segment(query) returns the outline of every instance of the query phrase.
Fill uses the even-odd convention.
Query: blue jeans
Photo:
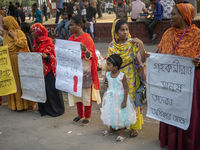
[[[61,28],[64,26],[66,34],[67,34],[67,38],[69,38],[69,31],[68,26],[69,28],[69,20],[62,20],[58,26],[57,25],[57,30],[60,38],[64,39],[64,38],[61,32]]]
[[[62,13],[62,9],[58,8],[59,9],[59,13],[57,10],[56,15],[55,25],[56,24],[59,22],[59,18]]]
[[[89,34],[93,40],[94,36],[89,26],[88,29],[83,28],[83,30],[84,32]]]

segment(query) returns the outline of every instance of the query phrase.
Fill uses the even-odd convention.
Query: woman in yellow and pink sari
[[[141,83],[138,74],[139,67],[144,66],[145,58],[145,51],[144,46],[142,41],[137,38],[131,38],[129,31],[128,25],[126,21],[122,19],[120,20],[118,19],[113,22],[112,31],[112,41],[109,46],[108,51],[107,57],[108,57],[113,54],[119,54],[123,61],[121,68],[121,72],[125,73],[127,80],[129,88],[129,93],[133,101],[135,101],[135,93],[136,91],[139,87]],[[141,107],[137,107],[138,118],[136,123],[130,126],[131,130],[130,137],[135,137],[139,134],[137,130],[141,130],[142,128],[143,120],[142,111]],[[133,60],[135,63],[137,65],[133,66],[133,65]],[[132,68],[135,67],[135,74],[134,72],[134,68]],[[108,131],[109,133],[114,131]],[[132,55],[133,57],[134,55],[134,60],[133,59]]]

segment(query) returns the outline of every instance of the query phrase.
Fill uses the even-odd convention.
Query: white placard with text
[[[57,60],[56,74],[57,72],[56,83],[56,88],[62,91],[68,92],[78,97],[82,97],[82,83],[83,71],[82,64],[80,43],[71,41],[63,40],[56,39],[55,47],[55,51]]]
[[[150,56],[147,60],[147,96],[148,104],[147,117],[172,125],[185,130],[189,127],[190,121],[192,103],[193,95],[193,89],[194,73],[195,67],[193,63],[191,58],[189,58],[178,56],[165,54],[151,53],[150,52]]]
[[[19,53],[18,56],[18,64],[20,79],[21,86],[22,92],[22,98],[28,100],[44,103],[46,102],[46,94],[44,77],[43,68],[42,58],[41,53]]]

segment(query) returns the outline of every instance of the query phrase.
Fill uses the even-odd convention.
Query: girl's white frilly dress
[[[128,127],[133,124],[136,123],[137,119],[137,111],[134,103],[129,94],[128,93],[127,103],[126,107],[122,109],[121,107],[122,103],[124,100],[124,90],[122,81],[125,74],[121,72],[120,73],[116,78],[112,78],[110,75],[111,72],[107,72],[106,75],[106,77],[108,81],[108,88],[106,92],[104,93],[102,107],[101,112],[101,119],[105,125],[110,126],[114,129],[116,129],[116,130],[121,128]]]

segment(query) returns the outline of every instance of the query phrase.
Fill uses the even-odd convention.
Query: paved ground
[[[94,101],[93,104],[91,122],[88,126],[80,126],[81,123],[75,124],[72,123],[73,118],[77,116],[77,112],[76,107],[69,107],[67,101],[67,94],[63,91],[63,96],[65,100],[65,111],[64,115],[55,118],[48,116],[44,116],[42,117],[34,112],[30,112],[22,111],[19,112],[15,111],[11,111],[8,107],[8,100],[6,96],[2,98],[4,103],[0,108],[0,150],[30,150],[34,149],[41,150],[106,150],[122,150],[120,149],[129,150],[161,150],[159,143],[158,137],[159,127],[159,122],[152,119],[146,117],[147,107],[146,103],[143,107],[143,111],[144,121],[143,129],[139,131],[139,135],[135,138],[129,138],[129,129],[125,130],[125,134],[126,138],[123,142],[119,143],[115,142],[118,132],[113,135],[106,137],[101,136],[103,130],[107,130],[107,126],[103,125],[103,124],[100,118],[100,109],[101,105],[97,105]],[[103,57],[106,56],[109,43],[95,43],[96,48],[100,51]],[[101,19],[97,19],[97,22],[111,22],[115,19],[115,14],[103,14],[103,16]],[[151,52],[155,52],[157,49],[157,45],[145,45],[146,51]],[[55,18],[53,18],[43,24],[54,24]],[[102,86],[102,77],[100,73],[99,74],[101,84]],[[194,19],[200,19],[200,14],[197,15],[199,16]],[[103,91],[102,87],[101,94]]]
[[[77,116],[77,112],[76,107],[69,107],[67,103],[67,94],[63,92],[63,96],[65,100],[65,112],[62,116],[54,118],[49,116],[44,116],[42,117],[34,112],[30,112],[22,111],[18,112],[16,111],[12,111],[8,108],[7,97],[3,97],[4,104],[0,107],[0,150],[29,150],[33,149],[42,150],[57,150],[55,149],[64,150],[103,150],[101,149],[110,150],[118,150],[122,149],[129,150],[160,150],[158,136],[159,122],[146,117],[147,108],[145,103],[144,108],[144,122],[143,129],[139,133],[138,137],[134,138],[129,138],[129,128],[125,132],[126,139],[120,143],[115,142],[118,132],[113,135],[106,137],[101,136],[103,130],[107,130],[107,126],[103,125],[103,124],[100,118],[100,109],[101,105],[98,106],[95,102],[93,102],[91,123],[87,126],[80,126],[81,123],[75,124],[72,123],[73,118]],[[107,48],[109,43],[95,43],[96,49],[100,50],[103,56],[106,56]],[[146,51],[156,51],[156,45],[150,46],[145,45]]]

